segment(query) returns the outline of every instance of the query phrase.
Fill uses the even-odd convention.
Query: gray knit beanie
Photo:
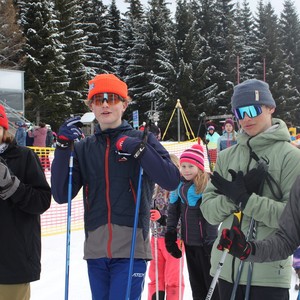
[[[269,86],[266,82],[255,79],[249,79],[235,86],[234,89],[233,95],[231,99],[231,105],[233,110],[239,107],[242,107],[250,105],[265,105],[269,107],[276,107],[276,104],[270,91]]]

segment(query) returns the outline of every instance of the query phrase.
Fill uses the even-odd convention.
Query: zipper
[[[185,198],[184,188],[184,184],[182,184],[181,188],[181,192],[182,198],[186,204],[186,208],[184,213],[185,217],[184,216],[185,228],[185,240],[187,244],[188,242],[188,224],[187,220],[188,208],[188,202],[186,196]]]
[[[130,188],[131,189],[135,204],[136,204],[136,193],[133,185],[131,179],[129,180]]]
[[[107,215],[108,219],[107,223],[108,227],[108,233],[107,252],[108,258],[112,258],[112,253],[111,249],[112,241],[112,233],[111,214],[110,195],[109,173],[109,160],[110,144],[110,140],[107,136],[106,140],[107,146],[106,145],[105,156],[105,195],[107,207]]]

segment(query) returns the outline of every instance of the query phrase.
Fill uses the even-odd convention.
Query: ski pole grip
[[[234,236],[234,231],[232,230],[234,226],[235,227],[240,227],[241,222],[242,218],[242,211],[240,210],[236,212],[233,215],[233,220],[231,228],[229,232],[229,239],[232,240],[233,240]],[[228,252],[231,250],[227,248],[223,249]]]
[[[236,212],[233,215],[233,222],[231,228],[232,229],[234,227],[239,227],[241,223],[242,217],[242,211],[240,210]]]

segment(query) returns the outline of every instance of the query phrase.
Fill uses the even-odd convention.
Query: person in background
[[[208,131],[206,136],[206,140],[209,142],[217,143],[217,141],[220,136],[215,130],[215,127],[212,125],[211,125],[207,128],[207,132]]]
[[[40,121],[39,126],[38,126],[33,129],[33,131],[28,131],[29,136],[34,138],[32,147],[39,147],[44,148],[46,147],[46,143],[47,131],[46,124]],[[38,149],[34,152],[36,152],[40,159],[43,169],[46,170],[49,168],[48,154],[46,153],[46,149]]]
[[[218,138],[219,140],[220,136],[215,130],[215,127],[213,125],[209,125],[207,129],[207,133],[205,138],[206,138],[207,145],[209,149],[213,148],[217,148]]]
[[[33,125],[31,124],[30,123],[26,132],[26,146],[30,147],[33,146],[34,139],[33,134]]]
[[[231,119],[226,119],[224,123],[224,131],[222,135],[219,138],[217,142],[217,146],[218,152],[219,152],[232,146],[236,144],[237,142],[236,133],[234,127],[234,121]]]
[[[157,127],[157,122],[153,123],[152,121],[149,121],[148,127],[147,125],[149,131],[152,132],[157,139],[158,140],[160,140],[160,130],[158,126]]]
[[[16,143],[20,146],[26,146],[26,124],[22,122],[18,121],[17,123],[16,121],[16,126],[18,126],[18,127],[15,134]]]
[[[40,215],[46,211],[50,206],[51,200],[51,191],[46,179],[39,160],[36,154],[29,148],[17,145],[14,138],[8,132],[9,128],[8,121],[4,107],[0,104],[0,228],[0,240],[1,244],[0,251],[0,300],[26,300],[30,299],[30,282],[35,281],[40,279],[41,266],[41,236]]]
[[[29,136],[30,136],[34,138],[33,145],[35,147],[46,147],[46,143],[47,131],[46,124],[42,122],[40,122],[38,127],[34,128],[33,132],[29,131]]]
[[[150,225],[152,235],[151,238],[151,247],[153,260],[151,260],[148,273],[150,281],[148,285],[148,300],[156,300],[156,284],[158,284],[159,298],[160,299],[174,300],[183,299],[184,287],[184,279],[182,270],[183,266],[178,259],[173,257],[167,250],[165,244],[166,222],[168,214],[167,213],[169,202],[169,198],[170,192],[163,189],[160,186],[156,185],[154,189],[151,206],[153,208],[150,212],[150,220],[152,221]],[[171,160],[177,167],[179,170],[179,158],[174,154],[170,154]],[[180,230],[180,220],[177,227],[177,242],[180,246]],[[179,285],[181,281],[181,298],[179,292],[180,290]],[[157,253],[155,253],[155,243],[157,243]],[[156,281],[156,272],[158,272],[158,283]],[[156,269],[156,259],[158,268]]]
[[[172,190],[176,188],[180,179],[179,170],[172,162],[168,153],[152,133],[142,132],[134,129],[122,117],[130,101],[127,84],[112,74],[99,74],[89,81],[89,90],[86,105],[93,111],[98,122],[95,134],[74,143],[83,134],[77,125],[81,117],[74,117],[67,120],[59,129],[56,149],[51,169],[51,186],[54,199],[59,203],[66,203],[68,198],[69,160],[72,149],[74,154],[74,162],[72,180],[72,199],[82,188],[84,201],[85,227],[84,260],[86,258],[91,291],[93,299],[123,299],[127,291],[128,276],[134,219],[138,218],[138,223],[133,264],[133,272],[130,295],[130,299],[140,299],[143,288],[147,266],[147,261],[152,259],[150,244],[149,225],[151,199],[155,183],[167,190]],[[143,170],[141,198],[139,214],[135,216],[136,203],[138,192],[141,167]]]
[[[226,237],[227,229],[232,227],[235,212],[241,210],[242,214],[241,222],[235,223],[233,229],[244,233],[250,240],[254,239],[258,242],[275,232],[279,225],[279,219],[288,201],[291,188],[297,176],[300,172],[300,151],[290,143],[290,135],[285,123],[281,120],[273,117],[276,104],[267,83],[256,79],[250,79],[234,87],[234,91],[231,100],[232,109],[242,129],[237,138],[237,144],[219,153],[214,172],[203,196],[203,201],[200,207],[205,218],[212,224],[221,224],[219,232],[219,238]],[[255,300],[275,299],[282,300],[289,300],[289,291],[291,276],[291,259],[286,259],[271,263],[254,264],[244,263],[241,273],[239,272],[240,261],[229,255],[224,262],[218,282],[221,292],[219,297],[223,300],[231,299],[234,284],[237,279],[237,274],[241,274],[235,295],[236,300],[244,299],[247,290],[251,291],[248,299]],[[224,247],[216,241],[212,251],[212,264],[211,275],[215,275],[222,255],[221,251]]]
[[[50,147],[50,149],[53,145],[53,139],[54,139],[52,130],[50,125],[46,124],[47,131],[46,138],[45,146],[48,147]]]
[[[46,124],[47,131],[46,138],[46,148],[52,148],[53,146],[53,142],[54,138],[52,130],[50,125],[48,124]],[[51,170],[51,163],[49,158],[50,150],[51,149],[45,149],[45,153],[43,156],[44,161],[43,166],[45,170]]]
[[[165,235],[165,241],[167,250],[176,258],[180,258],[182,255],[177,243],[177,232],[176,228],[180,217],[181,220],[181,236],[184,243],[185,250],[190,283],[194,300],[205,300],[207,294],[212,280],[212,278],[209,273],[210,269],[210,257],[212,246],[217,236],[218,226],[209,224],[200,211],[200,205],[202,201],[202,195],[209,179],[209,175],[204,169],[204,155],[202,145],[197,144],[184,151],[180,157],[180,171],[182,175],[182,180],[176,190],[171,192],[170,197],[170,202],[168,210],[167,227],[167,231]],[[217,287],[211,299],[218,300],[219,298],[218,288]]]

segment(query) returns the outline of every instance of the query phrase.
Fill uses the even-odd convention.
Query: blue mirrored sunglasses
[[[248,105],[250,106],[246,106],[238,108],[235,109],[234,112],[235,115],[238,120],[242,120],[245,118],[245,114],[249,115],[248,116],[248,117],[253,118],[259,116],[262,112],[262,107],[259,105]]]

